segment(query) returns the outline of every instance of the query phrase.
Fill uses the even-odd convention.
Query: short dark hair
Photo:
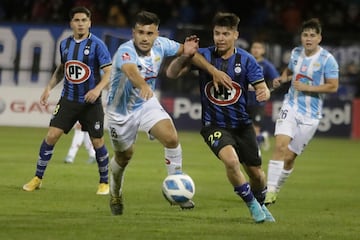
[[[240,21],[240,18],[235,14],[233,13],[219,12],[214,16],[213,21],[213,27],[217,26],[228,27],[235,30],[238,30],[238,25]]]
[[[157,26],[159,26],[160,22],[160,20],[158,16],[154,13],[146,11],[141,11],[136,15],[135,20],[135,24],[144,25],[149,25],[154,24]]]
[[[85,15],[89,18],[91,18],[91,14],[90,10],[85,7],[79,6],[77,7],[75,7],[70,10],[69,14],[70,20],[73,19],[74,15],[77,13],[82,13],[87,14]]]
[[[315,30],[317,34],[321,34],[322,30],[321,24],[319,19],[317,18],[312,18],[308,20],[307,20],[302,23],[302,28],[301,26],[300,32],[302,32],[306,29],[313,29]]]

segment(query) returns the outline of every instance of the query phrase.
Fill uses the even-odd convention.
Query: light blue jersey
[[[324,84],[326,79],[338,79],[339,75],[339,69],[338,64],[332,54],[320,47],[320,50],[315,55],[308,57],[305,55],[303,47],[297,47],[292,50],[291,57],[288,67],[293,73],[292,81],[300,81],[306,84],[315,86]],[[322,116],[322,110],[324,94],[314,93],[310,93],[298,91],[291,85],[288,92],[285,96],[284,102],[286,102],[302,115],[315,119],[320,119]]]
[[[130,40],[122,44],[118,49],[114,56],[113,62],[113,66],[110,81],[110,86],[107,101],[107,111],[125,116],[137,109],[141,107],[144,101],[139,95],[139,89],[135,88],[132,83],[122,71],[121,68],[123,64],[130,63],[137,65],[140,73],[153,90],[155,90],[156,81],[159,73],[160,67],[164,57],[176,55],[180,47],[179,43],[164,37],[158,37],[155,41],[149,56],[143,56],[138,54],[135,48],[133,40]]]

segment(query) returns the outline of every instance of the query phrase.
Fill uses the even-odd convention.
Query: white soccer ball
[[[186,202],[192,199],[195,193],[195,186],[194,182],[190,176],[186,174],[182,173],[177,174],[169,175],[164,179],[162,186],[162,192],[167,201],[168,201],[172,204],[177,204],[181,203]]]

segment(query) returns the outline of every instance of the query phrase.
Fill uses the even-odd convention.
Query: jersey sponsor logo
[[[205,93],[208,99],[213,103],[220,106],[225,106],[233,104],[238,101],[242,93],[242,89],[240,85],[236,82],[232,82],[233,88],[232,90],[227,89],[223,86],[219,86],[219,90],[217,92],[214,86],[212,81],[208,82],[205,86]]]
[[[308,85],[312,85],[312,81],[314,81],[309,77],[305,75],[301,74],[297,74],[295,78],[295,81],[299,81],[303,83]]]
[[[313,62],[313,71],[319,71],[321,67],[321,64],[319,62],[315,62],[314,64]]]
[[[125,61],[129,61],[131,58],[129,54],[128,53],[124,53],[123,55],[122,53],[122,60]]]
[[[80,61],[74,60],[70,60],[72,61],[67,61],[65,64],[65,72],[67,80],[74,84],[80,84],[84,82],[89,78],[91,74],[91,70],[89,66]]]

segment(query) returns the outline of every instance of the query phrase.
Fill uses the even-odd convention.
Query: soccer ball
[[[164,180],[162,186],[162,192],[166,200],[170,202],[172,204],[178,204],[186,202],[192,199],[195,193],[195,185],[192,179],[189,175],[183,173],[179,173],[179,174],[168,175]]]

